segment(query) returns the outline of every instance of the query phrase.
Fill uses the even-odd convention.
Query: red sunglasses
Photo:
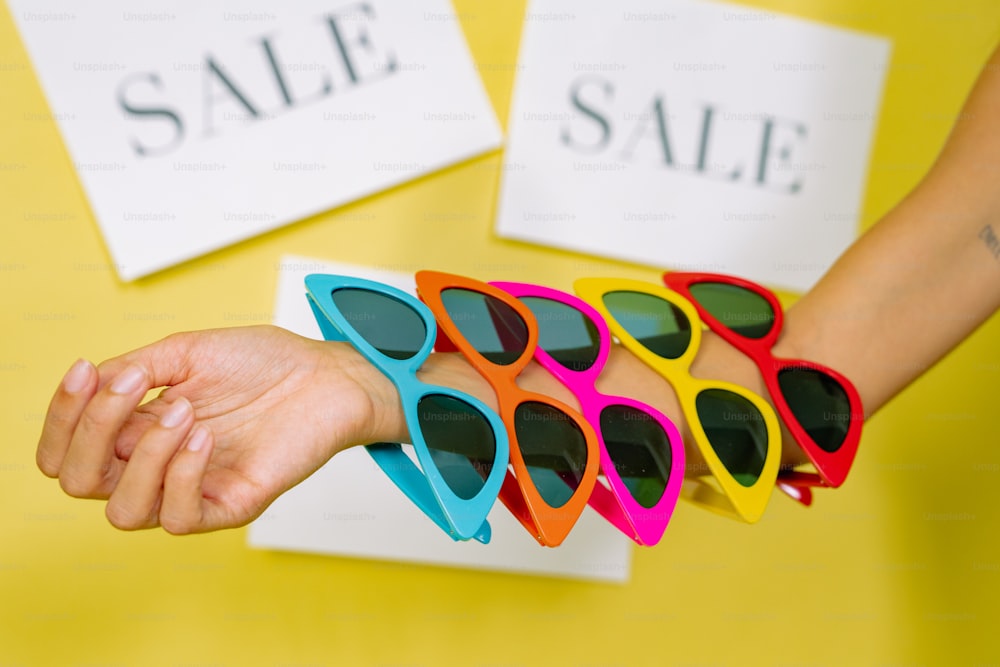
[[[721,274],[686,272],[667,272],[663,278],[665,285],[692,301],[708,328],[755,361],[762,375],[777,411],[788,430],[816,469],[816,473],[797,471],[781,471],[777,483],[784,492],[806,505],[812,504],[811,486],[839,487],[844,482],[856,455],[864,419],[864,415],[859,394],[846,377],[828,367],[805,360],[776,358],[772,352],[783,325],[783,312],[777,297],[769,290],[748,280]]]

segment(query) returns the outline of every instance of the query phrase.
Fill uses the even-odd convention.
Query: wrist
[[[328,377],[346,378],[353,387],[353,391],[344,393],[341,386],[335,387],[328,399],[344,407],[344,401],[351,401],[350,396],[358,396],[355,409],[350,412],[357,418],[347,421],[355,423],[352,432],[344,433],[345,422],[334,423],[329,426],[334,432],[331,441],[341,443],[340,449],[361,444],[369,444],[377,442],[408,442],[409,436],[398,390],[393,382],[349,343],[336,341],[323,343],[327,357],[334,365]]]

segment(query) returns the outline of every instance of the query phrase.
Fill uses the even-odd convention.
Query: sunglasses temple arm
[[[621,532],[638,543],[638,537],[633,527],[626,519],[620,505],[614,495],[601,481],[597,481],[587,503],[601,516]]]
[[[541,536],[525,500],[515,476],[508,470],[501,487],[498,497],[514,518],[518,520],[528,533],[532,535],[542,546],[548,546]]]
[[[376,443],[365,447],[369,454],[386,475],[422,512],[451,537],[457,541],[461,539],[450,526],[435,498],[425,477],[412,461],[402,450],[398,443]],[[470,537],[484,544],[490,542],[491,530],[488,522],[484,521],[475,534]]]
[[[784,482],[779,478],[776,482],[777,488],[790,498],[798,502],[807,507],[811,506],[813,499],[813,495],[811,489],[806,486],[798,486]]]
[[[685,479],[682,486],[681,496],[690,502],[729,517],[741,519],[728,497],[714,488],[709,483],[696,479]]]
[[[811,506],[813,499],[812,488],[816,487],[821,488],[827,486],[819,474],[794,471],[792,472],[779,474],[776,480],[776,487],[791,498],[805,506]]]
[[[317,323],[325,340],[331,341],[348,342],[347,338],[326,316],[318,305],[313,297],[307,293],[306,296]]]

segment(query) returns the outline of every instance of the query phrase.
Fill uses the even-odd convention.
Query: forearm
[[[1000,131],[1000,55],[993,54],[935,166],[919,186],[838,260],[822,280],[787,312],[783,334],[774,351],[777,356],[815,361],[840,371],[856,385],[869,416],[937,361],[1000,307]],[[615,346],[597,387],[605,393],[632,397],[650,403],[676,422],[690,442],[675,395],[666,381],[621,347]],[[691,372],[694,376],[731,381],[767,397],[763,381],[753,362],[707,331]],[[496,407],[496,399],[487,382],[457,355],[434,355],[426,362],[421,379],[462,389]],[[530,365],[519,381],[524,387],[546,393],[574,406],[574,396],[536,364]],[[800,463],[801,455],[797,448],[786,448],[785,463]],[[697,451],[688,447],[692,465],[698,467]],[[402,428],[400,418],[386,421]],[[387,439],[406,438],[403,432]]]
[[[853,245],[810,292],[790,309],[776,354],[818,361],[842,372],[857,385],[866,413],[873,413],[952,349],[1000,306],[1000,206],[1000,73],[1000,56],[995,53],[967,102],[950,137],[931,172],[910,195]]]

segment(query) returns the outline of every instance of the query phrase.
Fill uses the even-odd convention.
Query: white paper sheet
[[[368,0],[364,2],[301,0],[291,3],[245,0],[235,4],[218,0],[166,4],[159,0],[104,0],[95,4],[68,0],[8,0],[12,12],[120,276],[129,280],[373,193],[497,147],[502,136],[449,0]]]
[[[890,48],[887,40],[788,16],[728,4],[695,0],[530,0],[525,24],[511,112],[496,229],[503,236],[667,268],[730,272],[772,285],[807,290],[856,236],[870,150]]]
[[[283,495],[249,528],[249,544],[254,547],[308,552],[613,582],[629,580],[632,543],[588,507],[563,544],[556,548],[541,547],[498,501],[488,518],[494,533],[488,546],[474,541],[455,543],[411,503],[376,466],[363,448],[353,448],[337,455],[303,483]],[[289,255],[281,260],[274,323],[308,337],[322,338],[304,295],[303,278],[310,273],[336,273],[364,277],[414,292],[412,275]]]

